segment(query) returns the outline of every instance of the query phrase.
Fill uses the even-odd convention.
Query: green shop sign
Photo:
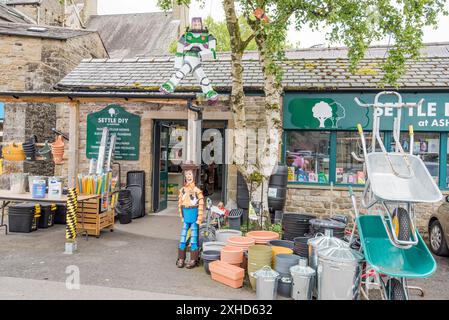
[[[355,130],[358,123],[362,124],[363,129],[372,130],[372,109],[359,107],[354,100],[356,96],[364,103],[374,103],[375,93],[323,93],[308,93],[286,94],[284,101],[284,129],[332,130]],[[423,98],[424,102],[421,108],[405,108],[402,112],[401,128],[408,131],[408,125],[413,125],[415,131],[449,131],[449,93],[402,93],[403,102],[417,102]],[[392,97],[388,97],[379,102],[385,103],[385,108],[381,109],[381,130],[391,130],[396,110],[389,105],[396,100]]]
[[[98,151],[100,146],[103,128],[106,127],[109,129],[109,134],[117,133],[117,137],[115,149],[115,160],[139,160],[140,130],[140,116],[129,113],[122,107],[118,105],[112,104],[98,112],[87,114],[87,131],[86,154],[88,159],[98,157]]]

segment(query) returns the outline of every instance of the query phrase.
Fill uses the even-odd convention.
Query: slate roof
[[[11,5],[37,5],[41,4],[42,0],[7,0],[6,3],[6,4]]]
[[[0,3],[0,22],[4,22],[23,23],[32,23],[18,11],[13,8],[11,8],[4,4]]]
[[[338,48],[330,49],[317,49],[288,51],[287,56],[288,60],[284,62],[284,76],[283,85],[285,90],[363,89],[376,89],[383,75],[381,69],[383,55],[379,56],[382,47],[371,48],[369,55],[374,57],[363,59],[354,75],[348,71],[348,60],[342,57],[345,49]],[[63,90],[157,90],[160,84],[168,79],[174,72],[172,56],[126,59],[94,59],[84,60],[70,73],[58,83],[57,88]],[[428,44],[423,51],[424,56],[418,61],[407,61],[407,73],[398,81],[401,88],[449,88],[449,43],[443,44]],[[216,89],[220,91],[229,91],[231,86],[231,66],[229,54],[220,54],[220,60],[206,63],[203,68]],[[243,63],[244,71],[244,85],[247,90],[261,90],[263,85],[263,79],[257,56],[250,52],[244,59]],[[194,78],[190,75],[180,83],[178,90],[190,91],[199,89]],[[377,56],[373,53],[377,50]]]
[[[46,38],[50,39],[65,40],[75,37],[85,35],[96,32],[91,30],[86,30],[49,26],[41,26],[19,23],[8,23],[0,22],[0,34],[6,35],[10,35],[32,37]],[[28,28],[34,27],[41,27],[47,29],[42,32],[32,31]]]
[[[112,15],[101,15],[91,16],[87,25],[89,29],[98,31],[109,53],[111,58],[128,58],[137,56],[160,55],[168,54],[169,44],[177,39],[180,21],[173,18],[172,13],[157,12],[155,13],[118,14]]]

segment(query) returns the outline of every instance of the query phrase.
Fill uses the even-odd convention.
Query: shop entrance
[[[187,129],[188,125],[187,120],[155,120],[153,137],[154,139],[153,158],[153,212],[159,212],[164,210],[168,207],[177,207],[178,191],[183,183],[182,169],[180,165],[185,158],[187,151],[186,152]],[[202,156],[201,169],[198,178],[198,186],[202,189],[205,196],[211,198],[214,204],[226,200],[226,166],[224,162],[225,156],[225,130],[227,125],[227,121],[212,121],[204,120],[202,123],[202,138],[201,148]]]

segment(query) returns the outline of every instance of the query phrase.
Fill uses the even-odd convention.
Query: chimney
[[[173,0],[173,5],[172,14],[174,19],[180,21],[179,31],[178,32],[178,36],[180,36],[184,33],[186,29],[189,24],[189,8],[185,5],[179,5],[176,0]]]
[[[85,23],[86,25],[88,21],[91,16],[98,15],[98,1],[96,0],[84,0],[83,17]]]

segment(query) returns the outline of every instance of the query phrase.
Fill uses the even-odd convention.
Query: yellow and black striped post
[[[75,242],[77,234],[76,235],[77,219],[78,204],[77,199],[77,192],[75,188],[69,188],[67,198],[67,202],[66,225],[66,253],[73,253],[74,250],[76,250],[76,244],[74,247],[73,243]]]

